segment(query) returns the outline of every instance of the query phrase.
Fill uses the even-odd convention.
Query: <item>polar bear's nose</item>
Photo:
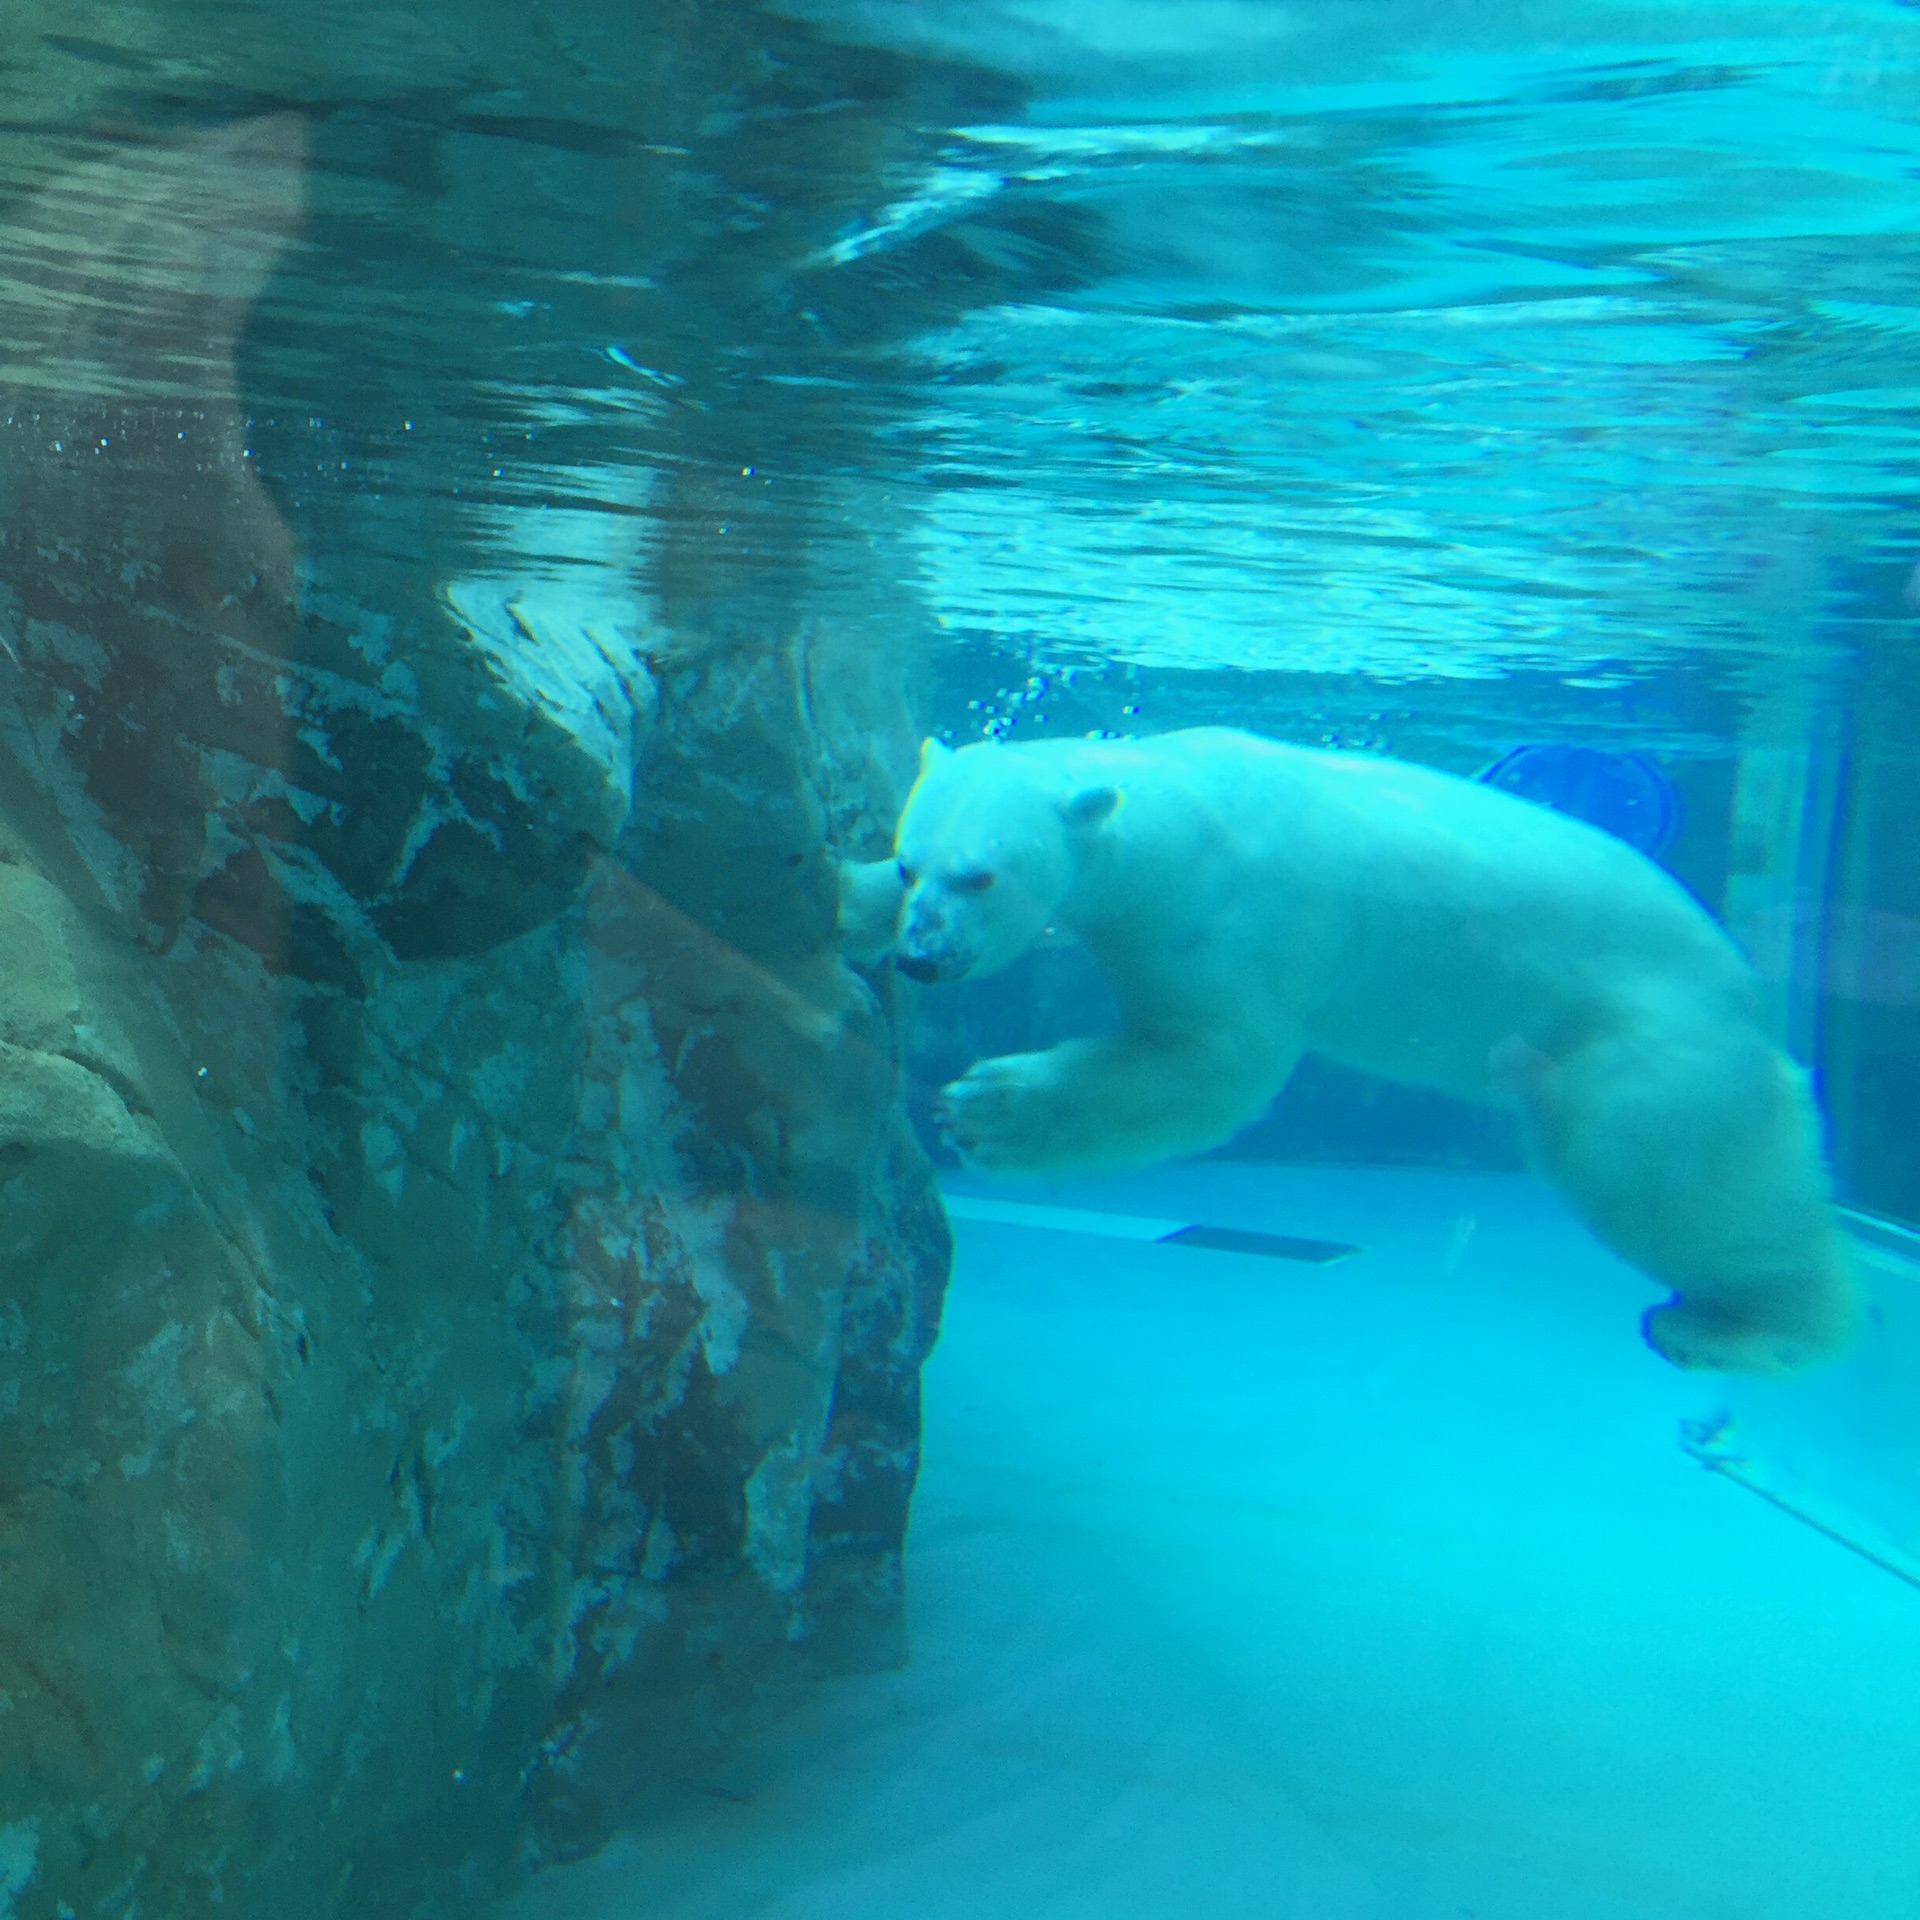
[[[928,957],[905,954],[896,954],[895,959],[896,970],[911,979],[925,983],[937,981],[940,972],[938,962]]]

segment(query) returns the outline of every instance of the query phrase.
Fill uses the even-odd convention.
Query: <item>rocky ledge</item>
[[[569,568],[468,544],[457,564],[378,557],[304,529],[262,463],[239,364],[265,290],[312,246],[313,115],[275,109],[61,153],[14,196],[4,231],[7,343],[0,365],[0,1914],[21,1919],[464,1915],[534,1864],[593,1844],[656,1790],[699,1777],[775,1683],[900,1657],[900,1554],[917,1454],[919,1368],[934,1335],[949,1248],[941,1209],[900,1113],[897,1025],[883,981],[849,972],[833,950],[835,862],[882,846],[913,746],[891,656],[792,593],[753,612],[693,546]]]

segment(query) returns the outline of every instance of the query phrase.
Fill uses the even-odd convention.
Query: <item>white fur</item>
[[[1078,937],[1105,968],[1123,1015],[1115,1035],[983,1062],[944,1091],[944,1124],[967,1161],[988,1170],[1052,1172],[1123,1167],[1215,1147],[1260,1115],[1306,1050],[1410,1084],[1523,1109],[1542,1165],[1600,1237],[1676,1294],[1646,1317],[1647,1339],[1676,1364],[1777,1373],[1837,1349],[1851,1332],[1856,1305],[1804,1078],[1758,1027],[1749,969],[1711,918],[1663,871],[1606,833],[1482,786],[1390,760],[1298,750],[1226,729],[1202,729],[1126,743],[1056,741],[927,750],[895,843],[907,889],[895,959],[907,974],[939,981],[993,972],[1054,927]]]

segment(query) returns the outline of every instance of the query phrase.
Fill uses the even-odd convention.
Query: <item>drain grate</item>
[[[1167,1245],[1177,1245],[1313,1264],[1326,1264],[1361,1253],[1361,1248],[1346,1243],[1141,1216],[1037,1204],[947,1192],[942,1198],[952,1218]]]
[[[1160,1238],[1158,1244],[1179,1245],[1315,1264],[1327,1264],[1358,1254],[1362,1249],[1351,1244],[1197,1224],[1183,1227]]]

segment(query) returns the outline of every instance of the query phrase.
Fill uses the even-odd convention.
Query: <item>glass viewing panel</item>
[[[1138,0],[15,1],[0,44],[0,1920],[894,1920],[1436,1920],[1910,1920],[1920,1873],[1920,523],[1920,11],[1898,0],[1626,6]]]

